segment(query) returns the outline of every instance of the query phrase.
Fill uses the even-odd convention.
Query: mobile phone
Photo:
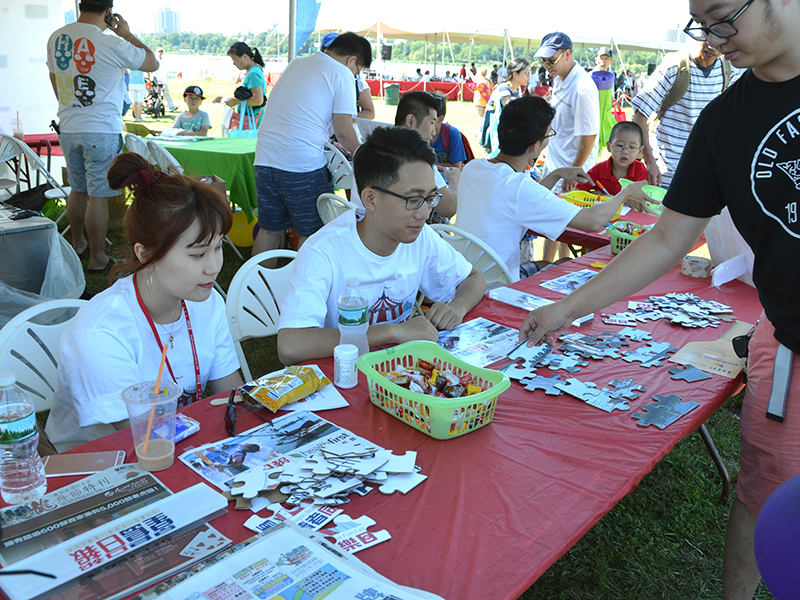
[[[105,21],[111,29],[115,29],[116,27],[116,23],[113,17],[113,13],[109,11],[105,18]]]
[[[45,456],[42,460],[45,470],[46,476],[51,477],[59,476],[88,475],[122,464],[126,455],[125,451],[107,451],[103,452],[55,455]]]

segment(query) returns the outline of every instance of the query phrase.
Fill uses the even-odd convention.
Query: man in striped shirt
[[[703,41],[698,43],[690,58],[690,78],[688,87],[682,97],[666,110],[653,131],[644,140],[643,156],[648,169],[648,183],[665,187],[669,186],[694,123],[705,106],[725,89],[723,63],[719,52]],[[647,80],[643,88],[631,102],[635,112],[632,120],[640,126],[643,131],[648,131],[648,118],[658,111],[664,99],[675,84],[679,67],[678,53],[667,57]],[[729,85],[738,78],[738,70],[731,69]]]

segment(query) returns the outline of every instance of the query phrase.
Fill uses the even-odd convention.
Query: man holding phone
[[[104,272],[115,262],[105,254],[105,240],[108,223],[108,199],[117,194],[108,187],[106,176],[111,160],[122,151],[122,118],[121,111],[125,89],[124,70],[156,71],[159,64],[153,52],[132,34],[127,23],[120,15],[112,13],[113,0],[83,0],[79,5],[80,15],[77,21],[55,31],[48,41],[47,63],[54,92],[58,100],[59,140],[66,160],[69,180],[72,190],[66,203],[74,250],[81,256],[89,249],[88,273]],[[117,36],[104,35],[105,28],[111,28]]]

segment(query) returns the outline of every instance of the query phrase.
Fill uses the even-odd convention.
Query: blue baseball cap
[[[535,54],[535,57],[540,58],[551,58],[560,50],[572,50],[573,46],[571,39],[565,34],[561,32],[553,32],[543,37],[541,45]]]
[[[332,32],[325,35],[322,39],[320,43],[320,48],[322,49],[326,48],[337,38],[339,34],[335,32]]]

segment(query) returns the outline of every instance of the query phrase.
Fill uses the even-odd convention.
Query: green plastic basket
[[[498,371],[475,367],[458,359],[437,344],[427,341],[412,341],[390,348],[363,355],[358,359],[357,367],[367,376],[370,398],[373,404],[400,420],[435,439],[446,440],[464,435],[490,423],[493,418],[498,396],[510,387],[510,381],[507,375]],[[472,374],[480,388],[486,388],[484,392],[461,398],[440,398],[410,391],[386,379],[378,371],[391,372],[399,366],[409,369],[414,369],[419,359],[431,362],[438,370],[448,369],[458,376],[467,373]]]
[[[642,191],[654,200],[656,202],[648,202],[648,206],[653,213],[660,215],[663,211],[663,206],[661,203],[666,193],[666,189],[656,186],[648,184],[642,185]],[[622,190],[633,182],[631,181],[624,178],[619,180]]]
[[[632,225],[638,228],[644,229],[646,231],[650,229],[653,225],[642,225],[634,222],[624,221],[620,221],[607,227],[605,231],[609,234],[610,244],[612,254],[618,254],[628,246],[633,241],[638,237],[619,230],[616,226],[623,226]]]

